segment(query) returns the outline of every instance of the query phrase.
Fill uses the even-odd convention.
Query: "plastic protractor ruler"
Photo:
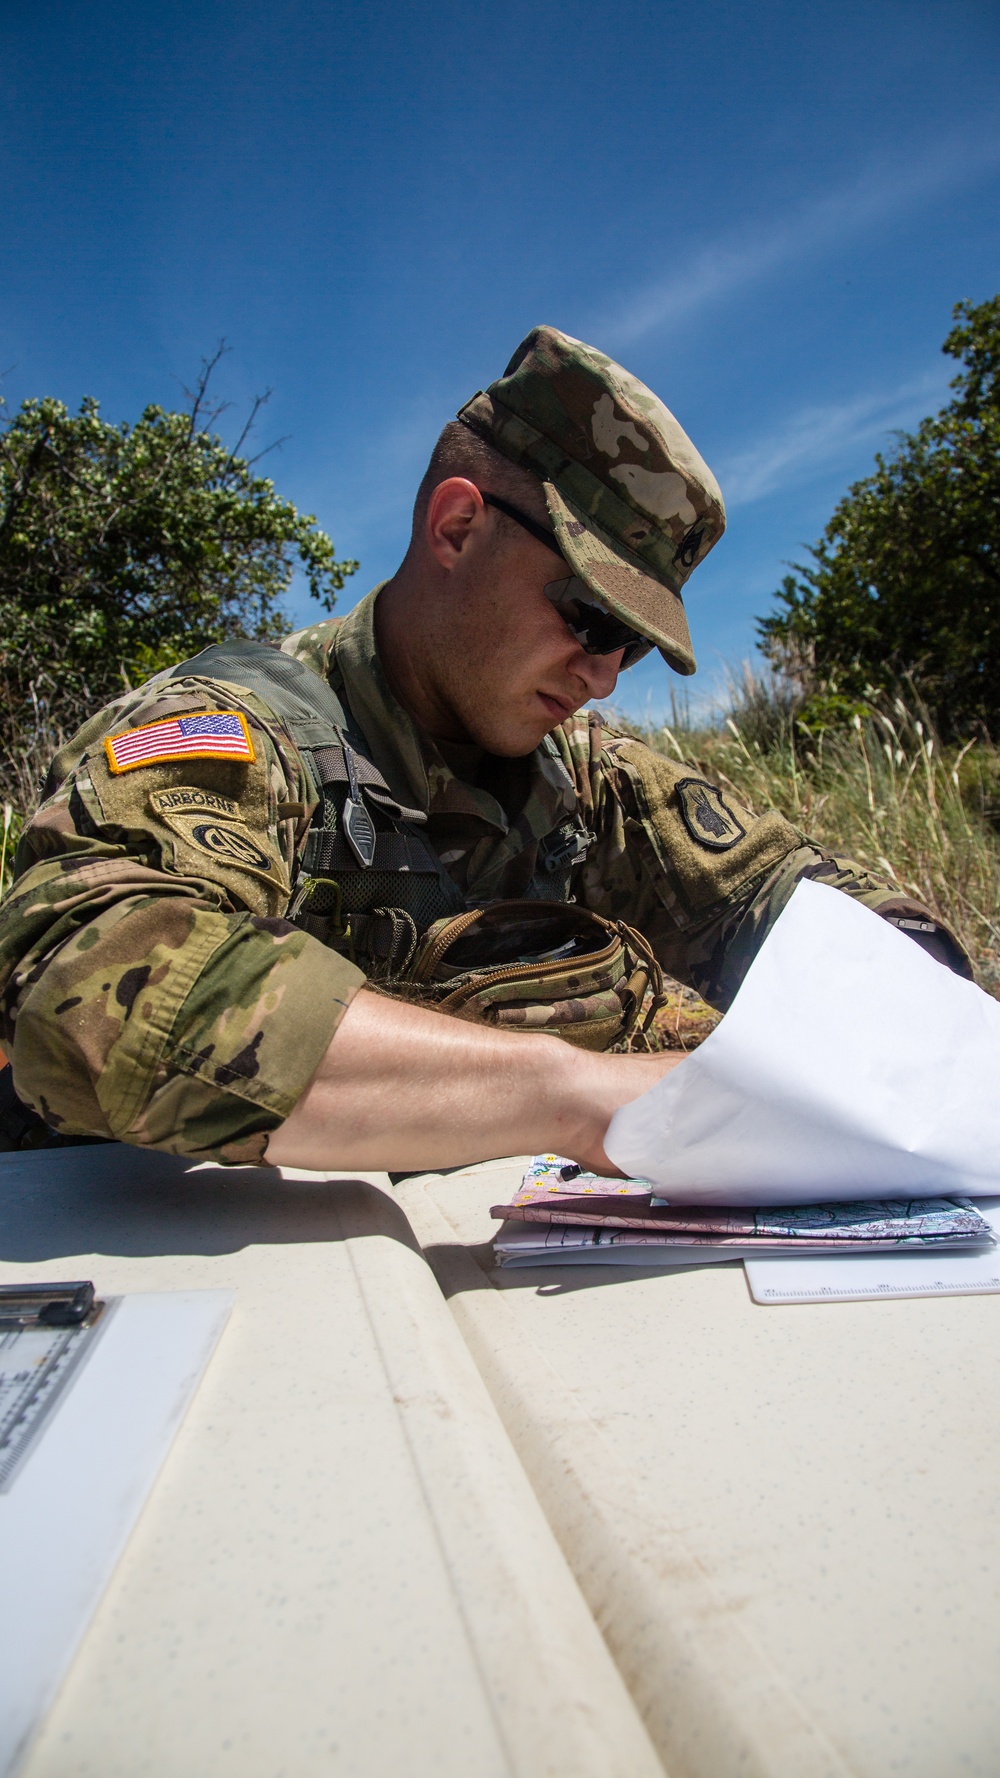
[[[107,1320],[112,1306],[107,1304],[96,1324],[66,1328],[35,1326],[0,1331],[0,1494],[4,1493],[44,1427],[58,1401]]]

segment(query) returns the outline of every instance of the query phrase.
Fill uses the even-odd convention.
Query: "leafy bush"
[[[875,693],[885,694],[898,679],[912,678],[940,733],[949,739],[977,732],[1000,734],[1000,296],[980,305],[959,304],[943,350],[965,366],[951,384],[956,396],[938,415],[924,420],[914,435],[901,434],[895,454],[876,457],[876,473],[853,486],[837,508],[820,542],[811,548],[812,565],[797,565],[776,596],[780,608],[758,622],[764,652],[779,666],[789,647],[810,659],[817,682],[832,682],[850,720]],[[826,716],[838,719],[846,712],[830,706]]]
[[[54,747],[93,709],[119,691],[227,636],[278,637],[289,628],[280,604],[298,562],[311,592],[327,610],[356,563],[335,559],[334,546],[309,515],[301,515],[241,453],[260,402],[232,449],[212,429],[223,409],[207,409],[207,388],[217,356],[206,366],[184,413],[150,405],[135,424],[106,422],[95,399],[86,399],[75,416],[57,399],[28,400],[0,428],[0,794],[24,809]]]

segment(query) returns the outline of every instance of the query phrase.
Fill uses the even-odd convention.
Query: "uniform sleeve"
[[[363,976],[353,965],[286,920],[293,870],[315,801],[305,763],[267,705],[235,686],[194,679],[154,684],[102,711],[56,756],[41,805],[20,843],[13,886],[0,909],[0,1020],[19,1095],[59,1132],[111,1138],[235,1164],[261,1161],[269,1133],[286,1118],[311,1078]],[[174,730],[152,730],[152,725],[237,713],[246,739],[226,756],[206,724],[187,722],[182,757],[169,757]],[[109,738],[131,733],[131,750],[107,746]]]
[[[693,987],[712,1005],[724,1011],[731,1003],[755,955],[801,879],[809,878],[842,890],[901,927],[946,965],[971,978],[970,961],[955,937],[919,902],[857,863],[813,843],[774,810],[756,816],[725,789],[633,740],[613,736],[598,754],[593,748],[586,770],[588,818],[596,836],[574,886],[579,899],[596,912],[631,923],[646,936],[665,971]],[[575,760],[578,783],[583,761]]]

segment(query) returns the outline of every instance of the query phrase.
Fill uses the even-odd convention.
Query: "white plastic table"
[[[236,1305],[186,1418],[56,1700],[28,1754],[23,1778],[348,1778],[663,1778],[661,1764],[387,1180],[189,1167],[168,1157],[108,1145],[0,1158],[0,1281],[91,1277],[102,1294],[223,1287],[236,1290]]]
[[[489,1206],[508,1199],[522,1166],[501,1164],[404,1182],[398,1192],[527,1473],[672,1778],[953,1778],[995,1778],[1000,1769],[1000,1296],[765,1307],[753,1304],[738,1263],[660,1272],[602,1268],[494,1271]]]

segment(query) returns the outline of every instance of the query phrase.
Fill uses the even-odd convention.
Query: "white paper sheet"
[[[531,1266],[607,1264],[622,1266],[684,1266],[722,1263],[743,1258],[743,1252],[711,1247],[694,1248],[667,1244],[655,1239],[643,1243],[634,1239],[622,1239],[619,1230],[617,1240],[608,1238],[613,1232],[576,1226],[552,1226],[506,1223],[493,1243],[498,1265],[503,1268]]]
[[[842,892],[806,881],[800,884],[757,956],[729,1013],[703,1045],[654,1088],[614,1114],[605,1143],[607,1154],[624,1173],[648,1177],[670,1201],[741,1205],[944,1195],[991,1197],[1000,1194],[1000,1004],[929,957],[912,940]]]

